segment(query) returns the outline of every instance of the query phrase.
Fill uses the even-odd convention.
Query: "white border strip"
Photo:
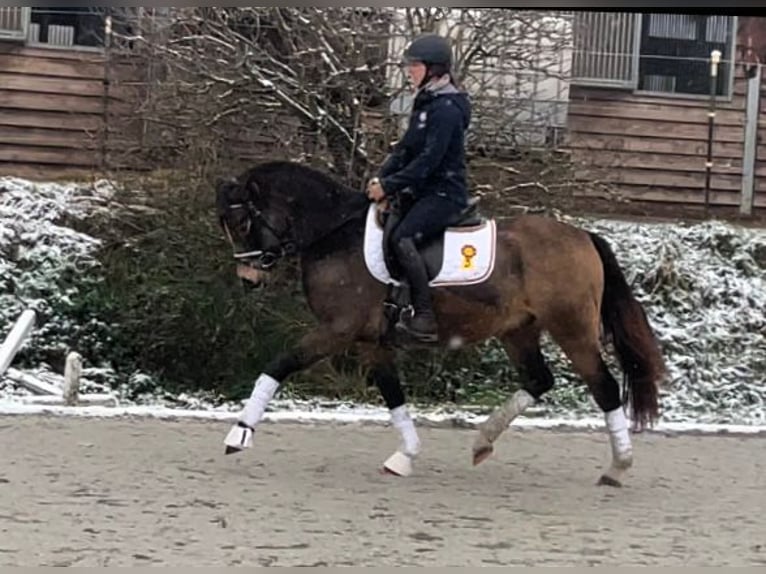
[[[192,419],[212,421],[235,421],[239,413],[226,410],[197,410],[150,406],[127,406],[123,407],[93,406],[81,406],[75,407],[23,404],[10,401],[0,403],[0,415],[48,415],[105,418],[128,417],[141,417],[161,419]],[[347,411],[331,409],[323,410],[290,410],[267,412],[263,419],[269,422],[302,423],[369,424],[386,425],[390,422],[389,413],[384,409],[369,409],[362,408]],[[646,433],[718,434],[766,436],[766,425],[747,425],[681,422],[660,422]],[[595,418],[572,419],[531,417],[522,416],[511,425],[515,429],[549,429],[562,431],[567,430],[601,430],[605,428],[604,420]],[[412,416],[420,426],[473,428],[487,417],[468,413],[419,413],[415,411]]]

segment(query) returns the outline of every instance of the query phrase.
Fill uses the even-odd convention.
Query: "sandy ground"
[[[766,565],[766,438],[643,435],[635,438],[636,465],[623,490],[593,485],[609,456],[603,433],[560,433],[536,430],[512,431],[502,437],[495,457],[475,469],[469,465],[472,430],[420,429],[425,449],[415,474],[406,480],[378,474],[379,465],[398,443],[394,431],[384,427],[263,424],[252,451],[224,458],[221,442],[229,423],[196,421],[166,422],[148,419],[96,419],[31,416],[0,416],[0,566],[227,565],[425,565]]]

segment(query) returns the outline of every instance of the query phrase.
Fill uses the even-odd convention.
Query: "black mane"
[[[352,188],[319,170],[307,165],[285,160],[276,160],[260,164],[246,171],[242,178],[245,185],[255,183],[258,190],[257,194],[265,198],[274,196],[278,196],[298,203],[302,209],[316,213],[345,204],[350,203],[357,207],[366,205],[368,201],[364,193]]]

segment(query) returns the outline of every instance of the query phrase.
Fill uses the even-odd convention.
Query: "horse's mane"
[[[243,179],[248,183],[256,183],[258,189],[266,194],[270,194],[272,190],[277,190],[282,197],[298,200],[303,208],[309,210],[315,209],[321,211],[330,206],[349,203],[362,205],[368,201],[365,194],[341,182],[324,172],[305,164],[284,160],[275,160],[262,163],[246,171]]]

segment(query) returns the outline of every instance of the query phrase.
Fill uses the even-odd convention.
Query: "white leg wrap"
[[[420,453],[420,441],[413,421],[405,404],[390,410],[392,425],[398,430],[402,438],[402,442],[398,450],[387,459],[383,465],[385,469],[394,474],[405,477],[410,476],[413,471],[413,459]]]
[[[487,419],[479,426],[480,434],[479,440],[482,444],[486,443],[491,444],[507,429],[511,422],[536,402],[534,397],[524,389],[520,389],[513,394],[503,405],[494,409]]]
[[[509,410],[509,416],[511,417],[511,421],[535,404],[535,399],[529,392],[523,389],[520,389],[513,394],[509,401],[511,406]]]
[[[620,407],[612,411],[605,413],[605,420],[609,435],[615,462],[628,462],[632,460],[632,446],[627,421],[622,408]]]
[[[251,395],[246,404],[240,417],[240,420],[250,427],[256,426],[262,418],[266,408],[279,386],[279,382],[266,374],[261,374],[255,384]]]
[[[406,406],[402,405],[390,411],[392,424],[399,432],[402,438],[402,444],[401,451],[411,457],[417,456],[420,451],[420,441],[413,421]]]

